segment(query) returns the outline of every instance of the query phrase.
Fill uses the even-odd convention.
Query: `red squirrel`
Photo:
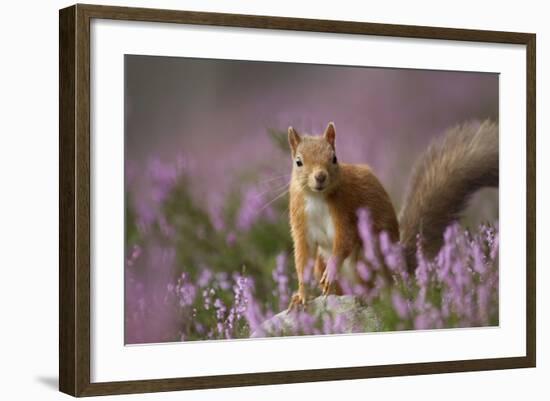
[[[357,211],[362,208],[368,208],[375,233],[386,231],[393,242],[401,240],[409,270],[415,270],[417,235],[421,235],[425,254],[429,257],[435,256],[442,243],[444,229],[454,220],[459,218],[471,195],[482,187],[498,187],[498,125],[488,120],[479,125],[472,123],[462,125],[449,130],[443,139],[435,140],[417,163],[413,171],[400,215],[399,221],[389,195],[368,165],[340,163],[336,155],[336,135],[335,126],[331,121],[322,136],[300,135],[292,126],[287,130],[293,165],[290,184],[290,222],[298,284],[298,289],[291,299],[289,309],[305,304],[307,300],[304,271],[310,260],[314,260],[314,275],[324,295],[339,292],[336,280],[329,274],[328,263],[338,276],[344,264],[353,264],[357,261],[362,245],[357,228]]]

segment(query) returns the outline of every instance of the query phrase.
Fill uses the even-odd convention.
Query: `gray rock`
[[[304,310],[290,311],[283,311],[262,323],[260,327],[252,333],[250,337],[263,337],[320,334],[337,334],[380,331],[382,325],[372,309],[362,304],[354,297],[350,295],[331,295],[318,297],[309,302]]]

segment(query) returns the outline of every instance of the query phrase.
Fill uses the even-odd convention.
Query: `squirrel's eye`
[[[332,161],[333,164],[336,164],[337,163],[337,159],[336,155],[334,155]]]
[[[303,166],[303,162],[302,161],[298,159],[297,161],[296,159],[296,165],[299,167]]]

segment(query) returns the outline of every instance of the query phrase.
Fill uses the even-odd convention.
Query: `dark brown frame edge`
[[[88,5],[79,4],[60,10],[59,17],[60,96],[59,113],[60,134],[59,207],[60,228],[59,249],[60,254],[59,321],[59,390],[74,396],[86,396],[274,384],[383,377],[532,367],[536,366],[536,273],[535,269],[536,209],[536,126],[536,34],[354,22],[164,10]],[[90,111],[90,22],[91,18],[221,26],[369,35],[517,44],[525,45],[527,50],[527,184],[526,337],[526,356],[520,357],[405,364],[228,375],[96,383],[90,383]]]

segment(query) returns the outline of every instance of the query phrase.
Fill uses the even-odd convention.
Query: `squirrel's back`
[[[329,201],[343,210],[346,210],[351,216],[356,217],[357,210],[364,208],[368,208],[372,217],[373,228],[376,232],[387,231],[392,239],[396,242],[399,238],[399,227],[394,207],[388,194],[381,183],[368,165],[362,164],[348,164],[342,163],[340,166],[341,171],[340,184],[337,191],[329,196]]]

